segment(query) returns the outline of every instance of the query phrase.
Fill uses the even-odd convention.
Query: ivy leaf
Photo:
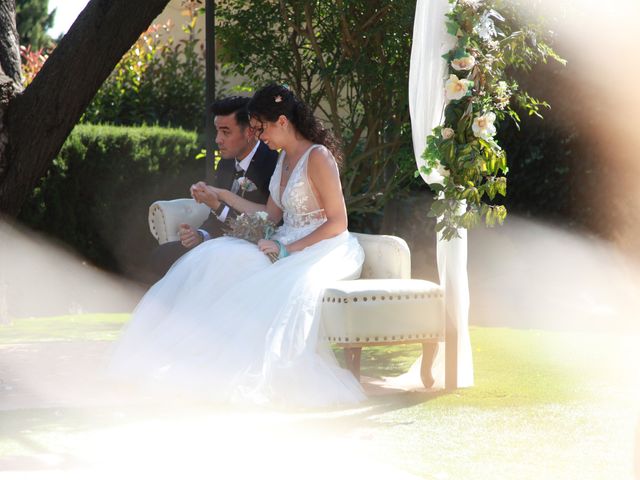
[[[454,20],[450,20],[446,22],[446,25],[447,31],[450,35],[455,36],[460,28],[458,24]]]
[[[503,196],[506,196],[507,185],[507,181],[506,177],[501,177],[497,179],[496,180],[496,188],[497,192]]]
[[[496,193],[496,187],[494,182],[490,181],[485,186],[485,192],[492,202],[494,198]]]
[[[447,208],[445,202],[441,200],[436,200],[432,203],[431,207],[431,211],[434,215],[438,217],[443,215]]]
[[[507,214],[507,210],[506,207],[502,206],[498,206],[493,209],[497,212],[495,213],[499,224],[502,225],[505,219]]]
[[[463,214],[460,218],[460,225],[466,229],[470,229],[474,227],[478,223],[479,219],[479,214],[473,210],[469,210]]]
[[[489,208],[485,215],[485,224],[487,227],[491,227],[495,225],[495,219],[494,212],[493,208]]]
[[[453,57],[455,59],[463,58],[467,56],[468,55],[467,51],[463,48],[460,48],[460,47],[455,50]]]

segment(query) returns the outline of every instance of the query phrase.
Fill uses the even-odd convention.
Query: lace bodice
[[[276,168],[270,182],[270,193],[273,200],[283,211],[283,230],[297,230],[312,231],[326,221],[326,216],[317,199],[312,189],[308,178],[307,169],[308,159],[311,151],[320,145],[314,144],[305,151],[295,166],[283,191],[280,192],[283,167],[284,151],[280,154]]]

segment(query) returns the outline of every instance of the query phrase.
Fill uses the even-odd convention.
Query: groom
[[[265,204],[269,195],[269,183],[277,162],[278,153],[256,139],[253,131],[249,125],[249,117],[247,109],[249,98],[234,96],[215,101],[211,108],[217,133],[215,139],[222,158],[218,164],[212,185],[216,187],[230,190],[243,196],[253,202]],[[200,182],[191,187],[191,194],[197,201],[207,204],[211,209],[211,213],[205,222],[197,229],[185,224],[181,225],[180,241],[168,242],[157,247],[152,254],[151,261],[156,275],[163,276],[175,261],[192,248],[209,239],[221,236],[224,232],[224,224],[230,218],[235,217],[237,213],[214,196],[202,197],[197,193],[204,184]]]

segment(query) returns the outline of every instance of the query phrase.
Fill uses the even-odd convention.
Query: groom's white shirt
[[[236,160],[236,171],[244,171],[243,177],[245,175],[256,152],[260,144],[260,141],[257,141],[251,152],[240,161]],[[228,215],[230,208],[229,206],[225,206],[220,215],[216,215],[221,222],[225,221]],[[209,240],[210,236],[207,231],[202,229],[197,230],[203,235],[203,241]],[[234,184],[236,184],[238,180],[234,180]]]

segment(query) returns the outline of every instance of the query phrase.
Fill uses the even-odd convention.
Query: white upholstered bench
[[[326,287],[323,297],[322,314],[322,323],[325,339],[345,348],[345,357],[348,368],[359,378],[361,350],[363,346],[421,343],[423,348],[421,379],[427,388],[433,384],[431,366],[439,341],[445,340],[444,292],[440,286],[429,281],[410,278],[411,265],[409,248],[404,240],[394,236],[354,233],[365,252],[365,259],[360,279],[334,282]]]
[[[322,338],[345,348],[346,365],[359,379],[361,350],[363,346],[420,343],[423,349],[421,377],[425,386],[430,387],[433,383],[431,365],[437,349],[438,342],[445,340],[445,310],[443,289],[439,285],[425,280],[411,279],[410,251],[405,241],[398,237],[391,236],[354,233],[365,252],[365,259],[360,279],[339,281],[327,285],[322,298]],[[184,223],[197,227],[208,217],[209,209],[189,198],[154,202],[149,209],[149,226],[154,237],[161,243],[178,240],[179,224]],[[450,367],[447,361],[448,379]]]

